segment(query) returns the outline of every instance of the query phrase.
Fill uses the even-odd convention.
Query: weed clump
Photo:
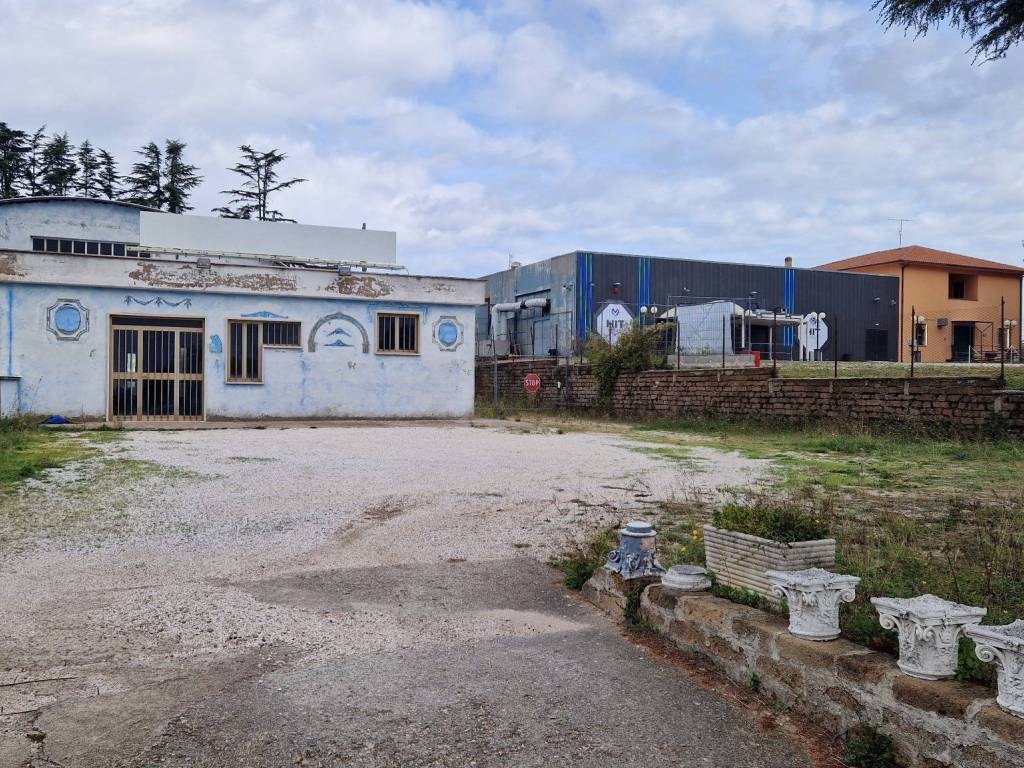
[[[786,498],[774,498],[763,494],[751,497],[749,501],[727,503],[712,513],[712,524],[716,527],[747,534],[779,542],[788,543],[821,539],[827,537],[828,529],[821,517]]]
[[[841,758],[844,764],[852,768],[896,768],[897,764],[892,738],[870,725],[862,725],[852,731],[846,741]]]

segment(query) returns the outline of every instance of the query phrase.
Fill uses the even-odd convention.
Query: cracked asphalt
[[[28,767],[277,766],[700,766],[790,768],[814,764],[789,731],[764,726],[764,713],[704,684],[663,654],[653,653],[563,586],[546,560],[590,527],[640,515],[649,501],[755,480],[763,464],[703,450],[698,470],[642,453],[622,435],[453,422],[280,429],[129,433],[115,455],[171,469],[136,481],[129,497],[103,483],[99,499],[63,488],[58,479],[13,501],[48,514],[77,509],[64,535],[28,536],[0,562],[0,765]],[[90,529],[89,508],[106,515],[118,499],[118,522]],[[90,466],[76,468],[77,482],[89,483]]]

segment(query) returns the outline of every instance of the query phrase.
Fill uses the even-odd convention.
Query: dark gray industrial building
[[[708,309],[729,307],[729,354],[758,350],[762,355],[794,360],[806,355],[807,322],[801,331],[799,322],[811,314],[820,319],[828,338],[815,347],[813,357],[830,360],[835,356],[853,361],[898,359],[898,279],[892,277],[778,266],[753,265],[596,252],[575,252],[486,275],[486,304],[477,310],[478,353],[566,355],[579,348],[578,343],[613,326],[612,317],[649,323],[678,320],[681,327],[702,311],[712,329],[727,324],[718,314],[711,318]],[[785,319],[781,323],[770,320],[777,314]],[[715,355],[722,349],[722,342],[713,347]]]

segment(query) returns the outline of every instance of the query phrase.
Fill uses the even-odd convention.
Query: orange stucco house
[[[900,361],[909,362],[914,351],[918,362],[977,361],[998,359],[1001,341],[1005,337],[1007,352],[1016,358],[1021,348],[1022,268],[1006,264],[918,246],[912,245],[868,254],[822,265],[819,269],[896,276],[900,281]],[[1005,308],[1001,319],[1001,299],[1005,299]]]

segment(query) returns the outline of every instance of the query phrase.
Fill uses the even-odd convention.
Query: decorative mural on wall
[[[183,306],[187,308],[191,307],[192,301],[190,297],[185,297],[176,301],[169,300],[159,296],[146,299],[141,299],[130,295],[126,295],[124,301],[127,306],[134,304],[141,306],[146,306],[153,305],[163,307],[163,306],[175,308]]]
[[[213,354],[221,354],[223,351],[223,345],[220,336],[216,334],[211,334],[209,341],[209,351]]]
[[[322,346],[337,348],[354,347],[355,337],[351,330],[357,331],[361,337],[363,355],[369,353],[369,337],[363,325],[350,315],[340,312],[326,315],[318,319],[311,329],[308,338],[308,352],[315,352],[317,348],[317,334],[324,327],[331,323],[331,329],[323,334],[327,341],[322,342]]]
[[[255,312],[241,315],[242,318],[251,319],[251,318],[270,319],[286,319],[289,316],[277,314],[273,312],[265,310]]]
[[[464,328],[461,322],[454,316],[442,315],[433,323],[433,341],[443,351],[456,351],[464,340]]]
[[[89,331],[90,325],[90,312],[78,299],[59,299],[47,309],[47,328],[57,339],[76,341]]]

